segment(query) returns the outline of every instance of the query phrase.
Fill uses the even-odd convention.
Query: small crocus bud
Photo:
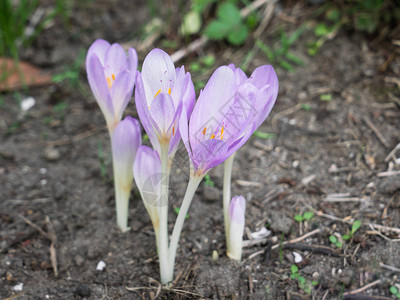
[[[158,238],[159,226],[159,218],[158,211],[160,196],[160,186],[162,177],[161,170],[161,161],[158,152],[146,146],[142,145],[138,150],[133,167],[133,172],[135,181],[140,193],[145,206],[148,212],[156,233],[156,237]]]
[[[243,196],[236,196],[232,198],[230,206],[230,217],[229,238],[227,248],[228,246],[227,253],[228,257],[237,261],[241,261],[242,251],[242,247],[243,235],[245,223],[245,215],[246,201]]]
[[[127,117],[118,124],[111,136],[113,159],[116,206],[117,220],[117,224],[122,231],[128,231],[127,223],[128,219],[129,200],[133,179],[133,175],[132,166],[134,162],[137,150],[141,144],[141,131],[139,123],[137,120],[131,117]]]

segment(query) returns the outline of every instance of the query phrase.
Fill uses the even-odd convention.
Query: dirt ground
[[[88,87],[83,63],[78,87],[63,83],[3,94],[0,110],[0,299],[190,299],[395,299],[388,289],[393,286],[400,287],[400,197],[399,152],[388,155],[400,142],[400,48],[378,35],[368,35],[343,28],[313,58],[307,55],[305,43],[313,38],[312,31],[306,31],[294,47],[294,52],[306,62],[292,73],[276,67],[280,85],[278,100],[270,116],[259,130],[275,134],[273,138],[265,139],[254,136],[238,151],[234,165],[232,195],[243,194],[247,200],[245,246],[241,265],[226,258],[222,211],[222,165],[210,172],[213,187],[201,184],[196,194],[182,232],[175,270],[176,280],[171,288],[161,289],[155,241],[150,220],[136,190],[132,193],[129,224],[133,230],[123,234],[116,228],[109,140],[103,117]],[[152,18],[151,7],[142,1],[89,1],[75,6],[67,24],[59,19],[41,34],[33,45],[22,54],[23,59],[53,74],[60,72],[77,59],[80,49],[87,49],[96,37],[139,47],[138,31]],[[275,38],[275,29],[282,25],[290,33],[304,22],[314,8],[303,3],[285,6],[278,2],[269,25],[259,37],[268,46]],[[213,53],[217,58],[215,67],[233,62],[239,65],[255,44],[250,37],[243,47],[233,47],[224,42],[211,42],[176,64],[187,66],[200,55]],[[176,168],[171,178],[173,192],[172,207],[178,207],[184,193],[187,180],[187,164],[185,150],[181,147],[177,155]],[[151,43],[150,47],[162,47],[166,39],[178,41],[182,47],[188,42],[176,35],[179,20],[170,17],[166,19],[169,29]],[[333,234],[339,240],[348,233],[354,220],[361,221],[362,227],[339,249],[328,240]],[[265,54],[258,50],[249,65],[248,74],[258,65],[268,64]],[[36,98],[36,106],[22,113],[18,100],[29,96]],[[266,227],[271,232],[268,237],[250,242],[254,232]],[[310,220],[296,223],[294,216],[311,210],[315,216]],[[293,278],[291,269],[298,254],[302,260],[296,264],[301,279]],[[170,16],[179,13],[172,0],[164,4]],[[212,69],[204,74],[193,73],[193,81],[200,81],[210,75]],[[125,114],[137,116],[133,98]],[[149,48],[139,51],[139,65],[148,52]],[[101,260],[107,265],[102,272],[95,269]],[[170,232],[176,215],[170,208]],[[332,100],[322,101],[319,95],[332,94]],[[211,259],[214,249],[220,255],[218,260]],[[15,287],[22,283],[22,291]]]

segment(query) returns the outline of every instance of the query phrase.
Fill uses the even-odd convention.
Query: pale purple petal
[[[192,161],[197,170],[203,170],[204,173],[210,169],[221,163],[226,160],[230,156],[226,156],[227,150],[227,145],[223,141],[216,139],[209,139],[197,144],[196,148],[193,149]]]
[[[266,85],[270,85],[277,94],[278,90],[278,79],[276,74],[272,66],[268,65],[264,65],[255,69],[247,81],[249,83],[253,85],[260,90],[261,89]]]
[[[89,59],[88,63],[87,72],[89,84],[94,95],[102,111],[106,118],[107,122],[113,120],[114,116],[114,109],[111,100],[110,92],[108,86],[104,73],[103,68],[99,59],[96,54],[92,54],[92,55]]]
[[[136,82],[135,97],[135,101],[136,107],[141,123],[147,134],[152,144],[154,149],[159,152],[160,150],[160,145],[152,124],[151,117],[149,110],[149,105],[148,105],[142,78],[141,73],[137,72]]]
[[[238,85],[242,84],[247,80],[247,76],[246,75],[240,68],[236,68],[236,67],[232,62],[231,64],[227,66],[233,71],[234,71],[237,84]]]
[[[188,120],[187,113],[184,107],[183,107],[181,115],[179,121],[179,132],[181,136],[183,142],[188,152],[190,159],[192,156],[192,152],[191,147],[189,143]]]
[[[126,178],[121,180],[131,182],[133,178],[132,169],[133,162],[134,162],[137,150],[141,144],[141,131],[139,123],[135,118],[127,117],[120,122],[116,127],[112,134],[111,139],[112,145],[113,161],[115,168],[119,173],[114,175]]]
[[[176,111],[171,96],[165,93],[161,93],[156,96],[151,105],[149,110],[151,116],[151,120],[154,127],[158,132],[159,135],[163,135],[166,134],[173,123]]]
[[[158,153],[154,150],[146,146],[142,146],[138,149],[135,161],[133,167],[133,173],[136,184],[142,196],[143,200],[147,204],[155,206],[160,194],[160,185],[162,177],[161,170],[161,162]]]
[[[234,95],[236,91],[236,80],[233,72],[228,66],[222,66],[215,71],[211,77],[200,95],[192,113],[189,126],[190,138],[190,142],[193,149],[195,149],[198,143],[206,139],[209,139],[211,134],[216,130],[222,120],[229,110],[231,104],[234,100]]]
[[[245,220],[245,216],[246,202],[245,198],[242,196],[236,196],[232,198],[230,205],[230,218],[231,222],[239,223],[240,224],[244,224]],[[242,233],[238,233],[236,234],[240,234]]]
[[[117,76],[117,74],[123,70],[128,69],[128,64],[127,55],[125,51],[121,45],[115,43],[111,45],[106,54],[104,63],[105,71],[107,77],[112,78],[112,75]]]
[[[88,69],[89,65],[88,65],[90,57],[91,59],[92,54],[96,54],[100,61],[103,66],[104,64],[106,53],[110,47],[110,44],[106,41],[102,39],[97,39],[90,47],[87,54],[86,61],[86,69]]]
[[[170,87],[172,92],[176,77],[175,67],[169,55],[162,50],[158,49],[153,49],[146,57],[143,63],[142,72],[142,76],[145,83],[146,96],[149,98],[148,102],[152,100],[156,95],[160,90],[160,92],[169,93]]]
[[[134,74],[127,70],[122,70],[124,71],[119,72],[115,80],[112,85],[111,92],[111,96],[114,108],[116,120],[120,120],[121,119],[124,111],[130,100],[132,96],[135,78],[134,80]]]
[[[136,50],[133,48],[129,48],[128,51],[128,57],[129,69],[133,75],[134,74],[135,74],[137,70],[138,64],[138,58]]]

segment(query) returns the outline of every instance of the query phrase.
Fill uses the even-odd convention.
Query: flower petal
[[[226,156],[227,151],[227,147],[226,143],[220,140],[216,139],[209,139],[197,144],[196,148],[193,151],[192,160],[197,170],[203,170],[204,173],[210,169],[221,163],[226,160],[230,156]]]
[[[86,67],[88,70],[88,64],[89,60],[92,55],[92,54],[96,54],[98,57],[102,65],[104,65],[104,64],[106,53],[110,47],[110,44],[106,41],[102,39],[97,39],[90,47],[87,54],[86,61]]]
[[[128,57],[129,69],[133,75],[134,74],[135,74],[137,70],[138,64],[138,58],[136,50],[133,48],[129,48],[128,51]]]
[[[143,81],[141,73],[137,72],[136,80],[135,99],[136,108],[142,125],[146,132],[149,138],[154,149],[158,152],[160,152],[160,145],[152,124],[148,105]]]
[[[119,120],[121,119],[124,111],[130,100],[132,96],[134,84],[134,74],[127,70],[123,70],[122,72],[119,72],[111,88],[111,97],[114,108],[115,113],[115,117]]]
[[[158,153],[154,150],[146,146],[141,146],[137,152],[135,161],[133,165],[133,172],[135,181],[145,203],[154,206],[156,206],[159,199],[160,191],[160,186],[162,178],[161,169],[161,162]]]
[[[229,214],[230,212],[230,218],[231,222],[235,222],[240,224],[244,224],[245,218],[246,201],[244,197],[242,196],[236,196],[231,199]]]
[[[135,159],[136,153],[138,149],[141,144],[141,131],[139,123],[137,120],[131,117],[127,117],[120,122],[119,122],[112,134],[111,140],[112,144],[113,161],[115,170],[118,170],[115,173],[123,183],[127,185],[130,184],[133,179],[132,166]]]
[[[152,123],[158,132],[159,135],[166,135],[169,130],[173,124],[176,111],[174,105],[172,98],[169,94],[164,93],[160,93],[160,94],[156,96],[152,103],[150,107],[150,112]]]
[[[222,66],[215,71],[209,80],[204,89],[201,93],[191,115],[189,127],[189,135],[192,148],[195,149],[198,143],[210,137],[210,132],[214,132],[226,115],[230,108],[232,101],[234,101],[234,95],[236,91],[236,81],[234,73],[228,66]]]
[[[148,98],[148,103],[152,102],[155,96],[160,92],[168,93],[170,87],[172,91],[175,82],[176,76],[175,68],[171,58],[167,53],[160,49],[153,49],[146,57],[143,63],[142,72],[143,81],[145,82],[146,95]]]
[[[128,69],[128,62],[126,53],[122,46],[116,43],[111,45],[106,54],[104,63],[105,71],[107,77],[112,78],[113,76],[111,75],[117,76],[118,73],[125,69]]]
[[[243,84],[247,79],[247,77],[245,73],[239,68],[235,68],[237,67],[232,63],[231,64],[227,66],[233,70],[231,71],[234,71],[236,79],[237,85]]]
[[[270,65],[264,65],[255,69],[247,81],[249,83],[253,84],[256,88],[261,89],[266,85],[270,85],[276,93],[277,95],[279,85],[277,76],[272,66]]]
[[[87,72],[89,84],[94,95],[106,119],[108,124],[114,119],[114,109],[111,100],[110,92],[107,83],[101,63],[97,55],[93,53],[88,62]]]

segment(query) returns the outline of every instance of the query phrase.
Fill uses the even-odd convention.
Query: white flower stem
[[[164,284],[167,283],[173,279],[169,277],[169,271],[170,267],[168,261],[168,199],[169,177],[169,162],[168,157],[169,143],[164,143],[166,144],[161,144],[161,181],[160,187],[161,189],[160,193],[159,214],[160,219],[159,228],[159,244],[158,250],[161,282]]]
[[[180,208],[179,213],[176,220],[171,238],[168,258],[170,270],[169,268],[169,279],[172,280],[173,276],[176,253],[180,236],[186,216],[193,198],[198,186],[203,178],[204,174],[200,175],[191,175],[188,184],[185,195]]]
[[[223,204],[224,226],[225,228],[226,246],[228,250],[230,247],[230,219],[229,212],[231,197],[231,179],[233,164],[235,156],[234,152],[224,163],[224,168],[223,191]]]
[[[132,183],[128,184],[124,183],[125,179],[118,175],[118,170],[114,166],[114,184],[115,192],[116,214],[117,224],[121,231],[125,232],[129,230],[128,223],[129,201],[131,191]]]

